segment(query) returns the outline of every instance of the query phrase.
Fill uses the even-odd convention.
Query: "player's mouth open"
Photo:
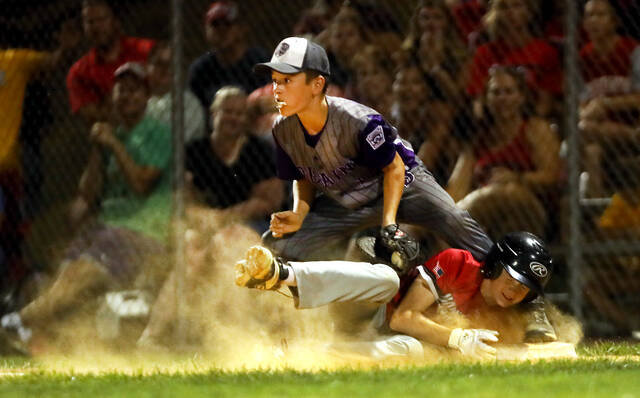
[[[286,102],[285,101],[276,99],[275,101],[276,105],[277,108],[280,109],[285,106],[286,106]]]

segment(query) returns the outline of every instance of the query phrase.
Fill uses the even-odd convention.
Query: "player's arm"
[[[392,162],[383,168],[384,177],[383,184],[383,203],[382,226],[396,224],[396,216],[398,207],[404,190],[405,174],[405,165],[402,159],[397,152]]]
[[[423,278],[417,277],[413,283],[405,296],[391,317],[390,324],[391,329],[398,332],[409,335],[425,342],[446,347],[452,329],[446,327],[435,322],[424,315],[425,311],[436,303],[436,298],[430,290]]]
[[[497,332],[483,329],[462,329],[458,328],[452,329],[435,322],[424,315],[424,311],[436,303],[436,298],[427,286],[425,280],[418,276],[390,319],[390,328],[401,333],[406,334],[428,343],[459,350],[462,354],[480,359],[495,359],[496,349],[485,342],[498,342]]]
[[[312,183],[303,178],[294,181],[292,189],[294,202],[292,211],[288,211],[273,213],[271,217],[270,228],[274,237],[278,238],[283,236],[283,234],[295,232],[301,227],[303,222],[310,210],[311,205],[316,195],[316,190]]]

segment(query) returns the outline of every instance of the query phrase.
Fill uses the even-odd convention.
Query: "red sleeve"
[[[492,59],[491,54],[487,45],[482,45],[477,49],[472,61],[470,68],[469,82],[468,82],[466,90],[469,95],[474,98],[482,94],[490,65],[491,67]]]
[[[451,293],[452,289],[462,270],[465,263],[465,255],[466,251],[458,249],[447,249],[438,254],[430,259],[425,263],[425,267],[428,268],[436,279],[435,281],[441,289],[443,293]]]
[[[66,82],[69,95],[69,100],[72,112],[75,113],[81,108],[91,103],[95,103],[99,102],[101,97],[95,87],[93,87],[87,82],[89,81],[83,74],[83,60],[79,59],[70,69],[67,76]]]

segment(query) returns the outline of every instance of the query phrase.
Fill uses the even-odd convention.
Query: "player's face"
[[[149,97],[148,89],[144,82],[131,74],[127,74],[117,79],[113,89],[113,100],[119,115],[125,119],[136,119],[142,115],[145,111],[147,101]]]
[[[508,119],[518,114],[524,102],[524,97],[515,78],[507,73],[497,73],[491,77],[487,83],[487,92],[486,99],[489,110],[494,117],[498,119]]]
[[[115,32],[116,34],[115,20],[111,11],[108,7],[99,4],[87,6],[82,9],[82,13],[83,29],[85,34],[92,44],[99,47],[110,45],[116,37]]]
[[[499,277],[490,281],[489,289],[491,298],[489,304],[497,305],[504,308],[512,306],[522,301],[526,297],[529,292],[529,288],[512,277],[503,269]]]
[[[274,97],[279,113],[283,116],[289,116],[297,113],[305,109],[309,104],[313,98],[313,94],[311,82],[307,83],[305,74],[301,72],[296,74],[283,74],[276,71],[272,71],[272,80]]]
[[[585,5],[583,25],[584,23],[584,28],[591,40],[596,40],[602,37],[615,33],[615,23],[612,14],[611,6],[605,1],[599,0],[591,0]]]

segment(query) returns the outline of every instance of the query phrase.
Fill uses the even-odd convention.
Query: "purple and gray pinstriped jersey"
[[[295,180],[305,178],[320,190],[347,208],[357,208],[379,197],[382,193],[383,168],[392,162],[396,153],[400,154],[408,170],[419,164],[410,145],[398,137],[396,129],[388,124],[378,112],[359,103],[346,99],[327,96],[328,110],[328,117],[322,132],[312,136],[307,133],[297,115],[277,119],[273,128],[273,133],[277,146],[277,169],[279,177],[286,180]],[[407,173],[405,180],[409,183],[411,174]]]

